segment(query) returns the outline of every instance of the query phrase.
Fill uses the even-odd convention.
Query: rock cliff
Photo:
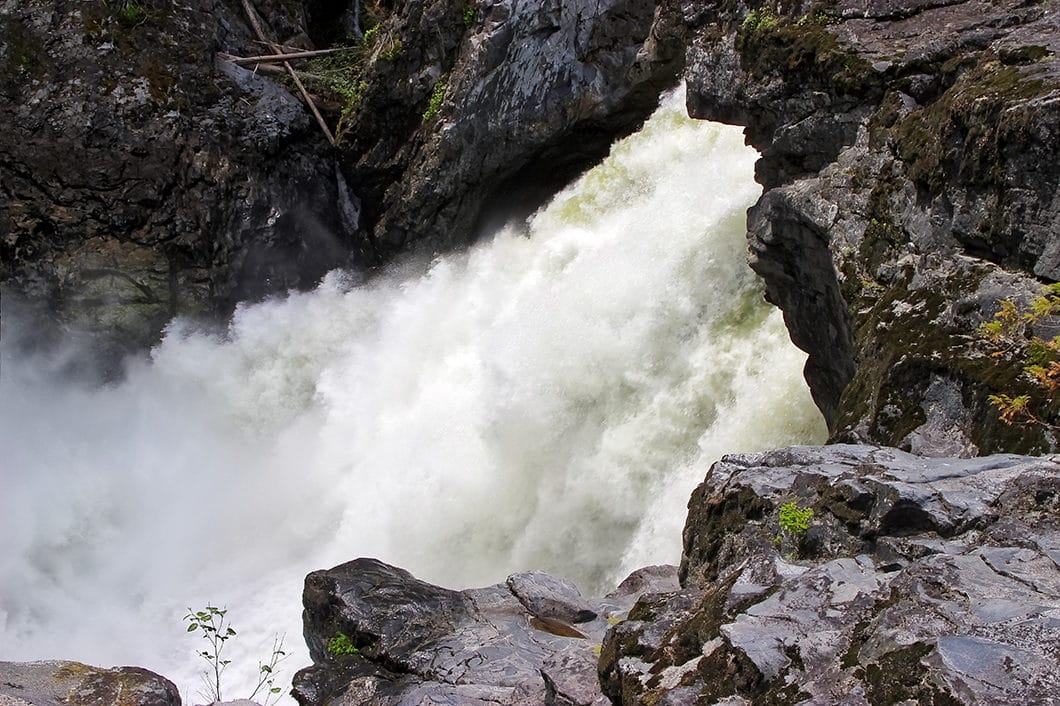
[[[334,265],[370,258],[366,244],[356,239],[357,201],[308,113],[287,90],[253,72],[216,59],[217,51],[260,54],[236,2],[68,2],[33,0],[0,3],[0,119],[5,127],[0,136],[0,280],[7,310],[18,296],[64,326],[94,331],[108,347],[125,350],[150,344],[174,313],[221,313],[239,301],[312,283]],[[275,35],[284,41],[297,32],[298,14],[260,4]]]
[[[769,299],[783,309],[793,341],[810,354],[805,375],[836,440],[887,443],[925,454],[968,455],[1005,450],[1039,452],[1057,449],[1056,433],[1046,425],[1010,427],[1000,424],[987,396],[1004,392],[1033,396],[1041,419],[1056,424],[1060,403],[1029,383],[1017,364],[998,365],[977,329],[995,314],[1003,297],[1025,302],[1045,283],[1060,279],[1060,33],[1056,4],[1018,1],[839,0],[833,2],[766,5],[723,2],[665,2],[666,10],[683,21],[688,53],[689,110],[693,116],[745,125],[749,142],[763,153],[756,173],[766,192],[749,214],[751,265],[766,281]]]

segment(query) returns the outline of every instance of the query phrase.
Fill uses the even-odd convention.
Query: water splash
[[[179,620],[186,607],[225,603],[241,637],[232,644],[229,698],[244,696],[274,632],[288,633],[289,671],[309,663],[300,639],[300,587],[305,572],[369,554],[404,567],[425,579],[456,587],[493,583],[516,569],[545,569],[571,577],[589,592],[604,589],[641,564],[677,561],[686,499],[713,460],[726,453],[823,440],[825,429],[800,376],[805,356],[791,346],[778,313],[763,304],[759,285],[745,264],[744,211],[760,193],[752,178],[754,157],[736,129],[688,120],[679,94],[669,98],[641,132],[616,145],[609,159],[562,193],[523,229],[507,229],[467,252],[403,266],[367,284],[355,285],[335,272],[315,291],[238,309],[225,336],[208,335],[176,321],[148,362],[134,366],[122,384],[106,387],[58,385],[41,365],[5,352],[0,400],[3,464],[0,468],[0,659],[67,658],[101,665],[135,662],[177,680],[188,701],[196,697],[195,643]]]

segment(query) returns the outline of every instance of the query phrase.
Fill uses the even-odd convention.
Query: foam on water
[[[109,386],[57,385],[43,361],[25,361],[4,350],[0,394],[0,659],[64,658],[102,665],[137,663],[177,680],[187,702],[199,701],[195,638],[180,621],[186,605],[225,604],[240,635],[231,645],[228,698],[244,697],[274,632],[287,633],[286,677],[309,662],[300,638],[300,588],[305,572],[372,555],[454,588],[493,583],[515,570],[545,569],[569,576],[589,592],[606,589],[637,565],[678,561],[687,496],[720,454],[823,440],[824,427],[800,376],[805,357],[790,344],[778,313],[763,303],[759,285],[745,264],[744,212],[760,192],[752,178],[755,153],[744,146],[738,129],[687,120],[680,93],[669,98],[641,132],[616,145],[610,158],[562,193],[524,229],[508,229],[464,253],[406,265],[357,287],[335,272],[314,291],[238,309],[225,336],[211,335],[176,321],[147,363],[134,364],[124,382]]]

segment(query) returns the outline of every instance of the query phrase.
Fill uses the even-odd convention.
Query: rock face
[[[993,456],[967,460],[922,458],[881,447],[836,445],[829,447],[795,447],[758,455],[728,456],[715,465],[691,499],[680,572],[682,590],[644,596],[605,639],[600,665],[604,688],[614,704],[779,704],[783,703],[922,704],[1056,703],[1060,680],[1060,458]],[[779,518],[782,506],[797,510],[812,509],[805,532]]]
[[[600,641],[610,622],[622,617],[642,592],[676,589],[676,567],[651,567],[638,571],[605,599],[584,599],[570,582],[538,572],[512,575],[505,584],[457,592],[418,581],[407,572],[371,559],[361,559],[307,576],[304,595],[304,633],[315,665],[299,672],[294,679],[294,696],[303,706],[336,704],[375,706],[428,703],[525,705],[600,706],[607,703],[600,691],[595,669]]]
[[[749,141],[763,153],[756,172],[766,191],[749,214],[752,267],[765,279],[770,300],[782,307],[793,341],[810,354],[805,375],[836,440],[883,443],[934,455],[969,455],[999,451],[1045,452],[1058,449],[1057,434],[1046,427],[1005,427],[986,400],[991,393],[1032,394],[1039,418],[1057,423],[1060,405],[1029,382],[1016,362],[1000,367],[976,330],[998,310],[1000,297],[1025,302],[1046,282],[1060,279],[1060,45],[1058,8],[1053,3],[913,0],[840,0],[816,4],[784,3],[785,12],[724,2],[668,2],[663,11],[681,19],[688,44],[688,105],[693,116],[745,125]]]
[[[0,662],[0,706],[180,706],[181,700],[176,687],[168,680],[147,670],[135,667],[98,668],[75,662],[55,661],[25,663]]]
[[[507,215],[535,205],[605,154],[615,139],[634,130],[655,107],[661,89],[676,83],[683,56],[675,45],[657,41],[654,35],[655,4],[649,0],[589,0],[530,2],[506,0],[460,3],[443,0],[404,0],[371,33],[364,61],[350,68],[352,82],[364,86],[350,105],[342,147],[351,173],[365,199],[365,217],[382,252],[392,252],[425,238],[435,245],[468,242],[478,223],[494,214]]]
[[[365,241],[356,239],[357,202],[325,140],[300,102],[277,83],[215,58],[218,51],[259,54],[237,1],[67,3],[54,0],[0,2],[0,121],[5,127],[0,134],[0,279],[6,299],[21,295],[65,325],[97,332],[109,344],[126,349],[154,341],[164,322],[177,313],[221,313],[236,302],[293,287],[310,286],[332,266],[372,258]],[[281,41],[297,41],[299,14],[259,1],[268,26]]]

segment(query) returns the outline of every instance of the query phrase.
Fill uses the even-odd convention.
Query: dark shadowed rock
[[[931,459],[879,447],[837,445],[832,447],[797,447],[756,455],[728,456],[714,466],[690,502],[681,569],[683,590],[644,596],[605,639],[600,667],[606,691],[615,704],[704,703],[992,704],[997,703],[1056,703],[1060,674],[1060,459],[1000,456],[971,459]],[[790,502],[814,511],[805,533],[784,532],[778,508]]]
[[[478,704],[601,706],[607,703],[600,691],[595,669],[600,642],[611,621],[623,617],[638,594],[627,592],[602,599],[583,599],[569,582],[538,572],[512,575],[506,584],[458,592],[424,583],[407,572],[371,559],[361,559],[307,576],[304,597],[304,633],[315,665],[296,674],[294,696],[304,705]],[[639,572],[630,584],[654,591],[676,588],[675,567],[654,567]],[[356,649],[339,649],[333,640],[341,635]]]
[[[647,0],[589,0],[530,2],[507,0],[467,3],[444,0],[404,0],[374,31],[367,62],[350,75],[364,87],[348,120],[342,147],[359,192],[365,197],[365,215],[382,250],[392,252],[427,238],[434,246],[467,242],[475,233],[475,222],[527,212],[606,154],[614,140],[634,130],[655,108],[661,89],[676,83],[683,56],[677,45],[659,38],[654,2]]]
[[[168,680],[147,670],[135,667],[98,668],[75,662],[57,661],[28,662],[0,662],[0,706],[180,706],[181,700],[176,687]]]
[[[217,52],[260,53],[243,19],[240,3],[209,0],[69,3],[50,0],[0,3],[0,236],[0,282],[7,302],[19,295],[37,305],[37,317],[94,333],[105,346],[122,350],[150,344],[173,314],[224,314],[238,301],[315,284],[329,268],[372,258],[365,240],[357,238],[357,203],[329,147],[299,99],[277,83],[216,58]],[[287,14],[258,1],[279,40],[293,40],[299,14],[292,6]]]

